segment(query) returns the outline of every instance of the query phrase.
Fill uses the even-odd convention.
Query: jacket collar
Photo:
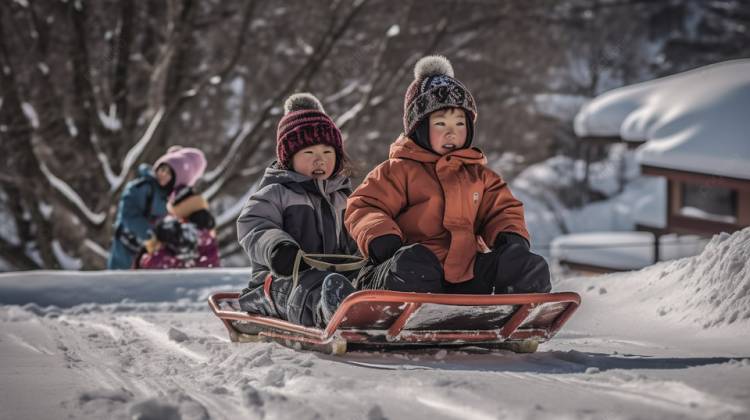
[[[340,190],[350,194],[352,188],[350,179],[340,174],[335,175],[324,181],[320,181],[291,170],[280,168],[274,163],[265,170],[265,173],[260,185],[260,188],[273,184],[281,184],[288,188],[300,193],[304,191],[315,192],[322,192],[326,194],[330,194]]]
[[[152,179],[156,180],[156,178],[151,165],[149,165],[145,163],[141,163],[138,167],[137,169],[138,177],[143,177]]]
[[[420,146],[413,140],[402,134],[390,147],[389,159],[397,158],[408,159],[426,163],[436,163],[442,160],[456,160],[465,164],[478,164],[483,165],[487,163],[487,159],[482,151],[475,147],[460,149],[451,152],[444,155],[439,155],[429,151]]]

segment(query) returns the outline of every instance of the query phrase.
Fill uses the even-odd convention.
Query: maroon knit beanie
[[[409,86],[405,95],[403,123],[405,135],[410,135],[415,129],[420,121],[429,116],[432,112],[448,107],[462,108],[467,114],[467,118],[475,124],[477,116],[477,110],[474,98],[466,87],[458,80],[454,78],[454,71],[450,62],[447,58],[439,55],[425,56],[417,62],[414,69],[415,80]]]
[[[285,114],[279,122],[277,129],[277,157],[279,166],[288,169],[292,169],[292,157],[300,150],[313,145],[322,144],[334,147],[337,159],[333,174],[336,174],[341,166],[341,161],[343,157],[343,150],[341,133],[332,120],[325,112],[321,103],[316,97],[309,93],[298,93],[292,95],[285,101],[284,108]]]

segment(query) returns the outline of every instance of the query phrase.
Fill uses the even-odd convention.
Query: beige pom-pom
[[[284,111],[285,115],[295,111],[304,110],[316,110],[321,112],[325,112],[321,103],[315,96],[309,93],[296,93],[287,98],[284,104]]]
[[[450,77],[454,77],[454,70],[449,60],[445,57],[441,55],[432,55],[421,58],[415,65],[414,70],[415,79],[420,80],[427,77],[439,75],[446,75]]]

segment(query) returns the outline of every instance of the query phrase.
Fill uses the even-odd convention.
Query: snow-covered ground
[[[638,224],[656,227],[664,227],[666,220],[666,180],[660,177],[642,176],[634,154],[621,144],[610,147],[608,156],[601,161],[592,163],[590,167],[589,183],[592,189],[601,194],[605,199],[591,202],[579,207],[568,207],[560,197],[569,195],[581,188],[578,184],[584,176],[585,162],[562,156],[556,156],[530,166],[520,173],[511,183],[513,194],[523,202],[526,220],[530,231],[533,250],[549,259],[555,239],[569,233],[612,232],[633,232]],[[651,240],[640,249],[635,249],[639,254],[652,252]],[[675,253],[671,246],[662,256],[674,258]],[[618,191],[618,179],[622,175],[624,189]],[[603,244],[602,249],[612,250],[612,244]],[[589,248],[596,249],[599,244],[588,244]]]
[[[750,227],[733,235],[717,235],[699,256],[659,264],[640,271],[595,277],[558,280],[554,290],[572,290],[582,294],[583,305],[555,339],[540,346],[538,353],[521,355],[503,351],[431,351],[388,353],[352,353],[339,357],[291,350],[271,343],[230,344],[220,321],[211,314],[204,300],[211,291],[241,288],[248,273],[242,270],[190,270],[175,272],[9,273],[0,277],[0,419],[94,418],[225,419],[235,418],[266,419],[523,419],[750,418]]]

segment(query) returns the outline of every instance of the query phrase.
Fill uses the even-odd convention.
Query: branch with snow
[[[213,169],[205,174],[203,177],[204,181],[209,183],[213,183],[218,179],[221,174],[225,172],[234,155],[235,156],[242,145],[247,139],[251,133],[254,126],[254,124],[248,122],[243,124],[242,128],[235,136],[232,143],[221,162]]]
[[[64,181],[53,174],[44,162],[40,162],[40,167],[41,171],[44,175],[53,189],[59,193],[69,204],[73,206],[86,222],[94,226],[101,226],[106,219],[106,212],[102,212],[96,213],[89,209],[75,190]]]
[[[122,168],[120,174],[112,178],[110,188],[110,192],[118,191],[125,181],[128,174],[134,165],[140,158],[146,148],[153,138],[155,132],[162,122],[165,110],[162,106],[156,113],[149,124],[144,134],[140,139],[127,153],[122,162]]]

